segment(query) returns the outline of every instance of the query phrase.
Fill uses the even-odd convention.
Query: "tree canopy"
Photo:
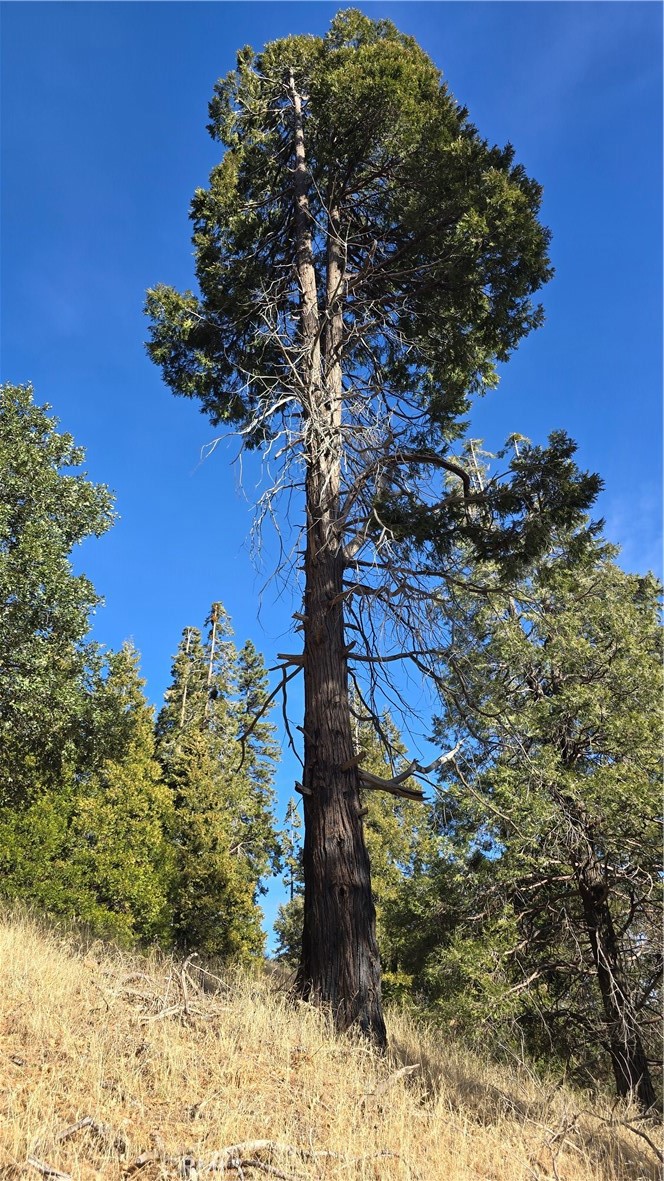
[[[0,385],[0,721],[0,805],[26,801],[45,782],[56,780],[86,728],[84,683],[94,651],[86,640],[91,612],[101,600],[87,578],[72,571],[72,550],[87,537],[103,535],[113,521],[112,498],[106,487],[91,483],[81,469],[85,454],[69,434],[57,432],[57,420],[48,416],[48,406],[36,406],[30,386]]]
[[[626,574],[615,562],[616,550],[602,543],[575,555],[573,538],[564,537],[532,574],[508,590],[496,586],[482,599],[458,599],[455,632],[442,684],[446,709],[439,726],[465,734],[466,744],[451,778],[451,809],[460,808],[461,831],[475,833],[471,878],[482,879],[483,902],[474,890],[476,911],[485,912],[485,934],[508,924],[513,932],[494,962],[504,995],[511,995],[531,1048],[553,1044],[579,1077],[597,1075],[597,1048],[604,1048],[620,1095],[635,1094],[646,1109],[655,1101],[649,1061],[656,1060],[655,1031],[662,962],[658,931],[661,920],[660,826],[661,728],[661,663],[660,588],[653,577]],[[479,574],[490,587],[492,573]]]
[[[278,472],[262,503],[271,511],[278,491],[289,490],[301,506],[304,556],[304,652],[283,659],[282,682],[304,670],[304,929],[299,991],[331,1007],[340,1028],[356,1023],[382,1045],[385,1039],[369,867],[362,829],[359,792],[363,779],[352,737],[349,671],[364,715],[380,718],[377,687],[390,661],[411,660],[420,672],[434,673],[438,641],[429,604],[435,588],[454,586],[468,571],[456,563],[460,541],[512,574],[545,552],[552,527],[577,523],[600,484],[574,467],[574,445],[560,432],[544,447],[525,447],[507,462],[505,471],[480,487],[461,442],[471,398],[497,384],[497,368],[543,317],[534,295],[551,276],[547,232],[538,219],[542,190],[516,161],[512,147],[492,147],[481,137],[422,49],[387,20],[374,21],[353,9],[338,13],[325,37],[295,36],[238,52],[236,69],[215,86],[208,130],[224,151],[207,188],[195,192],[191,212],[199,294],[158,286],[148,292],[149,352],[175,394],[196,398],[212,422],[237,430],[245,446],[266,450]]]

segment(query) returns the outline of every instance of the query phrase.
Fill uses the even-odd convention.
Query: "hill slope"
[[[618,1125],[630,1113],[588,1108],[582,1097],[539,1083],[524,1070],[511,1072],[483,1063],[419,1030],[397,1014],[390,1015],[391,1059],[379,1059],[363,1045],[332,1038],[319,1015],[304,1004],[293,1008],[272,980],[228,979],[219,982],[192,964],[185,966],[161,957],[140,957],[49,932],[27,920],[6,920],[0,930],[0,1178],[68,1175],[79,1179],[135,1177],[143,1181],[155,1178],[257,1177],[368,1181],[631,1181],[658,1177],[655,1155],[641,1135],[645,1125]]]

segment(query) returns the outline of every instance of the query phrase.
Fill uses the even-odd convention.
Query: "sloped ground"
[[[378,1058],[363,1045],[331,1036],[320,1016],[306,1005],[292,1006],[273,979],[213,978],[191,963],[187,967],[162,957],[137,957],[44,930],[32,921],[13,919],[0,927],[0,1178],[39,1177],[168,1179],[214,1177],[384,1181],[650,1181],[658,1176],[657,1156],[642,1135],[655,1140],[657,1133],[625,1110],[590,1108],[582,1096],[541,1084],[524,1070],[509,1073],[435,1040],[395,1013],[389,1019],[392,1053],[388,1060]]]

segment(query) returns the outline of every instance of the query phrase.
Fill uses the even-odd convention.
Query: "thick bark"
[[[375,934],[375,913],[371,894],[370,867],[363,834],[357,766],[343,769],[353,758],[342,610],[339,599],[343,570],[340,552],[334,553],[328,544],[318,549],[321,521],[310,522],[306,562],[305,729],[304,806],[305,817],[304,868],[305,895],[302,957],[297,979],[298,992],[330,1008],[339,1030],[355,1025],[381,1047],[387,1042],[381,1005],[380,966]]]
[[[295,155],[294,188],[297,271],[301,296],[300,331],[302,396],[306,462],[305,647],[304,773],[303,778],[305,833],[303,862],[305,891],[302,957],[295,985],[300,995],[330,1009],[338,1030],[356,1026],[382,1048],[387,1040],[381,1005],[380,964],[376,940],[368,854],[364,841],[359,794],[359,772],[354,763],[343,614],[343,539],[339,523],[342,391],[340,347],[343,333],[342,285],[344,264],[336,211],[329,212],[324,321],[321,332],[316,272],[313,259],[301,98],[291,77]]]

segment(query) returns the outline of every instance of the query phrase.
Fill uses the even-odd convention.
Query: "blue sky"
[[[255,569],[248,549],[253,477],[250,467],[242,496],[226,443],[201,463],[201,450],[215,434],[193,404],[170,396],[145,353],[144,291],[160,280],[182,289],[194,283],[187,210],[194,188],[205,183],[219,151],[206,132],[207,106],[215,80],[233,67],[236,49],[294,32],[323,33],[338,6],[322,3],[2,3],[2,255],[0,327],[2,381],[33,382],[37,401],[51,403],[62,424],[87,450],[89,475],[115,489],[120,521],[103,540],[87,543],[77,561],[107,600],[95,619],[94,637],[113,648],[130,636],[139,649],[151,699],[159,704],[182,627],[201,625],[214,598],[224,601],[240,643],[250,636],[272,664],[298,605],[264,580],[271,566],[268,544],[263,571]],[[623,563],[632,570],[659,566],[661,459],[661,79],[662,7],[656,3],[375,3],[359,5],[373,17],[386,16],[424,45],[487,140],[514,143],[518,160],[544,185],[543,220],[552,228],[556,276],[543,293],[547,319],[505,369],[500,388],[478,405],[471,430],[495,447],[513,430],[539,441],[562,426],[579,442],[581,462],[606,480],[599,511],[607,518],[607,535],[624,546]],[[279,780],[284,801],[292,790],[293,769],[288,761]]]

